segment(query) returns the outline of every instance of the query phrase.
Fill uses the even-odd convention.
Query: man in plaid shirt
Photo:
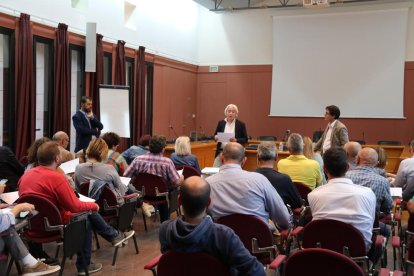
[[[159,176],[165,179],[171,190],[172,189],[180,185],[183,181],[184,177],[179,175],[173,163],[170,158],[163,157],[164,150],[166,145],[166,138],[163,136],[153,136],[149,143],[149,148],[150,152],[146,154],[136,157],[133,162],[129,165],[124,174],[124,176],[128,177],[132,177],[137,174],[142,173],[146,173]],[[163,204],[158,205],[159,210],[161,223],[169,218],[168,210],[168,206]]]

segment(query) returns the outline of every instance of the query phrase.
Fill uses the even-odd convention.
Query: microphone
[[[285,132],[285,133],[283,137],[282,142],[286,142],[288,138],[290,133],[290,129],[287,129]]]
[[[178,136],[173,126],[171,125],[169,125],[169,128],[173,131],[174,137],[172,141],[171,139],[172,143],[175,143],[175,139],[176,140]]]
[[[365,143],[364,131],[362,133],[362,139]]]

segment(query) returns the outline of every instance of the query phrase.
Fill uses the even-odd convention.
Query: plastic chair
[[[62,260],[60,274],[62,276],[65,263],[66,257],[71,256],[75,253],[79,252],[83,260],[86,275],[88,276],[82,250],[86,232],[86,225],[87,213],[80,213],[72,214],[71,219],[71,223],[64,225],[63,220],[59,211],[55,205],[47,199],[39,196],[31,195],[26,195],[19,198],[20,203],[25,202],[30,203],[36,206],[36,210],[39,214],[29,219],[29,227],[24,231],[26,238],[36,243],[44,243],[55,242],[59,243],[63,242],[64,250],[63,248],[64,257]],[[57,257],[60,246],[58,244],[56,252],[56,257]]]
[[[256,256],[261,263],[265,265],[270,264],[275,258],[277,254],[277,248],[274,242],[273,235],[266,223],[256,216],[239,214],[234,214],[222,217],[217,220],[218,223],[228,226],[237,234],[244,245],[252,255]]]
[[[168,186],[166,182],[163,178],[159,176],[146,173],[139,173],[133,177],[132,183],[137,190],[141,192],[141,200],[146,203],[152,205],[156,206],[163,204],[167,204],[170,213],[174,211],[179,215],[178,201],[177,197],[178,197],[177,189],[169,191]],[[147,231],[146,217],[142,211],[144,223],[145,231]]]
[[[298,191],[303,201],[305,206],[309,206],[308,197],[307,199],[308,194],[312,191],[307,185],[301,182],[293,182],[293,183]]]
[[[154,276],[174,275],[187,276],[191,276],[195,275],[200,276],[208,276],[212,275],[219,276],[227,276],[231,275],[229,268],[226,265],[216,258],[206,253],[201,252],[193,253],[187,253],[170,251],[153,259],[148,264],[144,266],[144,269],[151,270]]]
[[[199,172],[193,167],[186,165],[182,165],[184,166],[176,166],[176,170],[183,170],[183,174],[185,180],[186,179],[192,176],[200,176]]]
[[[277,141],[277,138],[274,136],[258,136],[257,139],[261,141]]]
[[[350,258],[341,254],[331,250],[320,248],[310,248],[308,249],[300,250],[291,255],[287,260],[285,265],[284,274],[286,276],[308,275],[329,276],[333,275],[338,276],[365,276],[364,271]],[[268,268],[274,269],[273,264]]]

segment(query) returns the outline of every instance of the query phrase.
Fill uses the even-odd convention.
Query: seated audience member
[[[304,145],[303,154],[306,158],[317,161],[320,167],[322,178],[322,184],[326,184],[326,178],[323,169],[323,161],[322,157],[319,152],[314,152],[313,147],[313,143],[311,138],[307,136],[304,136],[303,139]]]
[[[24,173],[24,168],[21,164],[16,158],[14,154],[8,147],[4,146],[0,146],[0,179],[7,179],[6,185],[9,191],[13,191],[17,190],[17,183],[19,179]]]
[[[61,131],[60,131],[53,135],[52,140],[58,143],[60,152],[61,154],[61,162],[63,163],[74,159],[74,157],[67,149],[67,148],[69,144],[69,137],[65,132]]]
[[[288,139],[288,147],[290,154],[290,156],[284,159],[282,159],[278,162],[277,167],[279,172],[289,175],[293,182],[301,182],[308,186],[311,189],[315,189],[314,188],[322,183],[322,176],[319,165],[317,161],[306,158],[303,154],[303,150],[304,144],[301,135],[296,133],[292,133]]]
[[[102,270],[102,265],[98,263],[91,263],[91,256],[92,229],[94,230],[114,246],[118,246],[134,234],[133,230],[125,233],[119,232],[112,227],[108,225],[98,213],[99,207],[95,202],[83,202],[78,199],[69,184],[66,178],[61,174],[56,172],[56,168],[60,161],[60,154],[58,146],[55,142],[46,142],[39,147],[37,154],[37,158],[39,165],[25,173],[21,178],[19,182],[19,192],[20,196],[29,195],[35,195],[43,197],[52,202],[60,211],[65,223],[67,223],[71,213],[75,213],[87,211],[93,212],[88,217],[88,226],[86,236],[84,243],[83,251],[89,274]],[[76,264],[78,271],[78,275],[84,275],[85,273],[80,256],[79,255]]]
[[[367,252],[371,246],[372,230],[375,217],[375,208],[376,198],[374,193],[369,188],[354,184],[351,179],[344,177],[349,166],[346,153],[342,148],[331,148],[326,151],[323,157],[325,174],[326,173],[329,180],[327,184],[317,188],[307,195],[312,214],[314,220],[323,219],[329,219],[341,221],[350,224],[360,231],[363,235]]]
[[[274,170],[275,161],[277,158],[277,151],[276,146],[274,142],[261,142],[258,147],[257,152],[258,170],[257,168],[256,172],[262,174],[268,179],[282,199],[283,199],[284,203],[289,205],[293,209],[300,208],[303,204],[302,199],[296,188],[288,175],[280,173]]]
[[[108,132],[104,134],[101,137],[106,143],[108,147],[108,155],[106,161],[104,158],[104,163],[108,164],[114,167],[120,176],[123,176],[124,172],[128,165],[126,161],[122,155],[118,152],[116,150],[118,147],[120,143],[120,139],[119,135],[113,132]]]
[[[359,143],[354,141],[349,141],[351,142],[347,142],[344,146],[344,148],[347,154],[348,159],[349,169],[350,170],[354,169],[357,165],[357,161],[358,153],[361,151],[362,147]]]
[[[122,197],[127,193],[128,187],[123,184],[118,174],[113,166],[107,164],[101,163],[107,158],[108,154],[108,147],[104,140],[100,138],[98,138],[91,141],[86,151],[88,158],[87,162],[78,165],[75,170],[75,182],[77,191],[80,191],[81,185],[86,182],[95,181],[90,185],[101,185],[108,184],[110,188],[114,191],[121,203],[122,201]]]
[[[374,149],[370,148],[363,148],[358,155],[357,163],[357,167],[351,170],[346,173],[346,177],[350,178],[354,184],[364,186],[369,188],[373,191],[376,196],[376,212],[382,212],[388,214],[391,210],[393,206],[393,201],[390,193],[390,189],[389,184],[386,178],[379,175],[375,167],[378,163],[378,154]]]
[[[35,208],[33,204],[23,203],[15,206],[11,209],[0,209],[0,253],[6,251],[16,260],[23,263],[22,275],[45,275],[53,273],[60,270],[60,265],[50,266],[34,258],[29,252],[18,234],[14,228],[15,223],[15,217],[19,215],[20,212],[27,211],[32,212]],[[4,270],[1,275],[5,272]]]
[[[30,170],[30,169],[38,166],[37,153],[38,148],[44,143],[50,141],[50,139],[46,137],[42,137],[34,141],[31,145],[28,150],[28,166],[26,167],[26,171]]]
[[[231,269],[232,275],[265,275],[264,269],[260,262],[254,257],[250,253],[245,247],[237,235],[229,228],[223,225],[217,224],[212,221],[211,217],[206,214],[206,209],[210,202],[210,187],[208,183],[200,177],[195,176],[186,179],[181,187],[179,199],[185,214],[174,220],[169,220],[163,223],[160,228],[159,237],[161,245],[161,252],[164,253],[173,250],[180,252],[204,252],[213,256],[220,260]]]
[[[148,135],[144,135],[140,138],[139,143],[138,147],[134,145],[129,148],[126,150],[121,154],[125,159],[128,164],[129,164],[138,156],[145,154],[149,152],[149,142],[152,136]]]
[[[381,147],[377,148],[374,149],[377,151],[378,157],[378,163],[376,167],[377,172],[382,176],[386,177],[390,184],[393,185],[396,175],[391,173],[387,173],[386,171],[387,159],[387,154],[385,149]]]
[[[290,216],[286,207],[283,201],[275,189],[266,177],[259,173],[246,171],[241,168],[246,160],[244,147],[240,144],[236,142],[228,142],[225,146],[220,156],[222,165],[218,173],[207,178],[206,181],[211,185],[211,198],[212,202],[208,209],[214,219],[233,214],[240,214],[253,215],[258,217],[268,224],[272,231],[277,229],[271,224],[269,224],[269,218],[281,229],[287,229],[290,225]]]
[[[170,158],[173,162],[176,167],[185,165],[190,166],[194,168],[198,171],[199,174],[201,174],[201,171],[199,166],[198,161],[196,156],[191,154],[191,146],[189,137],[185,136],[181,136],[176,139],[175,144],[175,152],[173,153],[172,154]]]
[[[166,138],[163,136],[153,136],[149,143],[149,148],[150,152],[146,154],[136,157],[126,170],[124,174],[127,177],[132,177],[140,173],[146,173],[154,175],[161,177],[166,181],[169,186],[170,191],[183,183],[184,177],[179,175],[171,159],[164,157],[163,156],[166,144]],[[167,204],[158,204],[161,223],[169,218],[169,212]]]
[[[409,201],[414,195],[414,139],[409,142],[409,149],[411,157],[401,161],[393,185],[396,187],[402,187],[403,191],[402,197],[404,201]]]

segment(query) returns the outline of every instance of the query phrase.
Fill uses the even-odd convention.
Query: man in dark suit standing
[[[81,99],[81,109],[75,113],[72,118],[74,126],[76,130],[76,141],[75,152],[87,148],[91,140],[93,135],[97,137],[100,135],[100,131],[104,128],[102,124],[94,115],[92,111],[92,99],[84,95]]]
[[[230,104],[225,108],[224,113],[226,117],[225,119],[219,121],[215,131],[215,141],[219,140],[217,134],[220,132],[228,133],[232,133],[234,135],[230,138],[229,142],[237,142],[243,145],[248,142],[248,137],[246,128],[245,124],[241,121],[237,119],[238,114],[238,110],[237,106],[233,104]],[[219,158],[219,154],[224,147],[226,143],[217,142],[216,157],[213,166],[216,167],[222,166]]]
[[[338,107],[334,105],[326,106],[325,115],[325,120],[329,123],[325,130],[322,136],[316,144],[314,150],[315,151],[321,151],[322,154],[330,148],[339,147],[343,147],[348,141],[349,143],[348,131],[345,125],[338,120],[340,116],[340,111]]]

